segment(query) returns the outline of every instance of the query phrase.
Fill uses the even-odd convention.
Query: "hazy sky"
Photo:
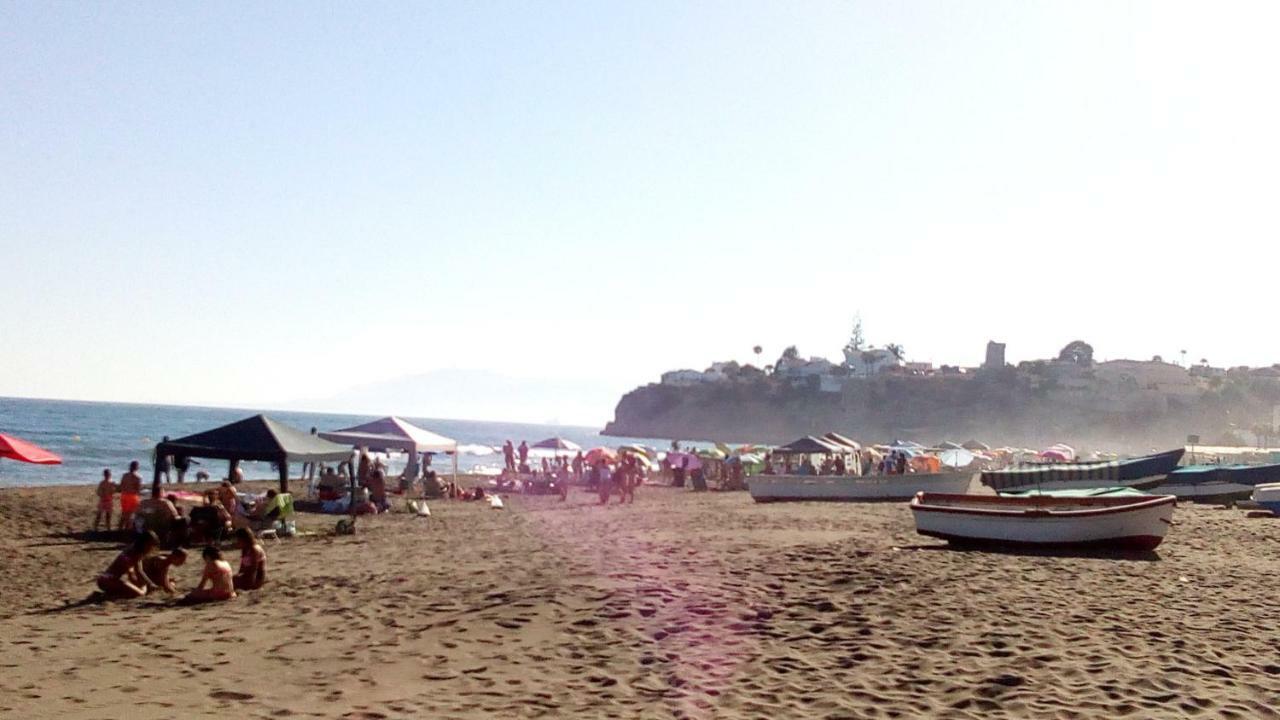
[[[1273,335],[1279,267],[1280,109],[1276,4],[1067,2],[734,2],[182,3],[5,3],[0,6],[0,395],[261,405],[318,397],[356,385],[449,367],[630,389],[669,369],[746,358],[757,343],[771,362],[786,344],[835,358],[859,310],[871,343],[901,342],[911,359],[977,364],[988,338],[1007,341],[1011,360],[1047,356],[1078,336],[1107,358],[1191,355],[1224,365],[1280,362]],[[460,415],[457,408],[387,408],[410,414]]]

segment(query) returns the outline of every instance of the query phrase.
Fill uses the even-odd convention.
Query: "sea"
[[[43,466],[0,459],[0,487],[96,483],[107,468],[118,478],[135,459],[150,471],[154,446],[165,436],[176,438],[217,427],[260,413],[308,432],[313,426],[323,431],[350,427],[380,416],[303,412],[12,398],[0,398],[0,432],[27,440],[62,456],[63,465]],[[543,439],[560,436],[585,448],[637,443],[659,448],[669,447],[669,441],[638,438],[603,437],[599,428],[427,418],[401,416],[410,423],[460,442],[459,469],[463,472],[491,472],[503,465],[499,447],[508,439],[518,445],[522,439],[532,444]],[[227,477],[227,461],[199,460],[189,473],[204,469],[213,478]],[[242,463],[248,479],[270,479],[276,477],[269,463]],[[442,472],[452,468],[452,459],[437,457],[432,465]],[[405,465],[403,456],[389,458],[389,470],[396,473]]]

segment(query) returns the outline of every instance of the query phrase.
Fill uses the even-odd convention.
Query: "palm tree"
[[[902,345],[890,343],[885,346],[885,350],[892,354],[898,361],[904,361],[905,355],[905,351]]]

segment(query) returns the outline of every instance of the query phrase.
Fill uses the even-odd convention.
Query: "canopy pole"
[[[287,456],[280,461],[278,466],[280,483],[280,492],[283,494],[289,492],[288,484],[289,480],[289,468]]]
[[[153,481],[151,491],[151,498],[159,498],[161,493],[160,475],[159,462],[153,464]],[[156,449],[157,458],[162,456],[159,455],[160,449],[159,444]]]
[[[349,513],[353,521],[356,515],[356,506],[355,502],[357,487],[357,481],[354,463],[349,457],[346,463],[349,473],[349,501],[348,505]]]

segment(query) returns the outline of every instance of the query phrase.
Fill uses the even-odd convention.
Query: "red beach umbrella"
[[[584,458],[586,462],[594,464],[602,460],[614,463],[617,459],[617,453],[612,449],[605,447],[597,447],[590,450],[585,454]]]
[[[59,456],[36,445],[12,436],[0,434],[0,458],[6,458],[29,463],[46,465],[61,464],[62,460]]]

